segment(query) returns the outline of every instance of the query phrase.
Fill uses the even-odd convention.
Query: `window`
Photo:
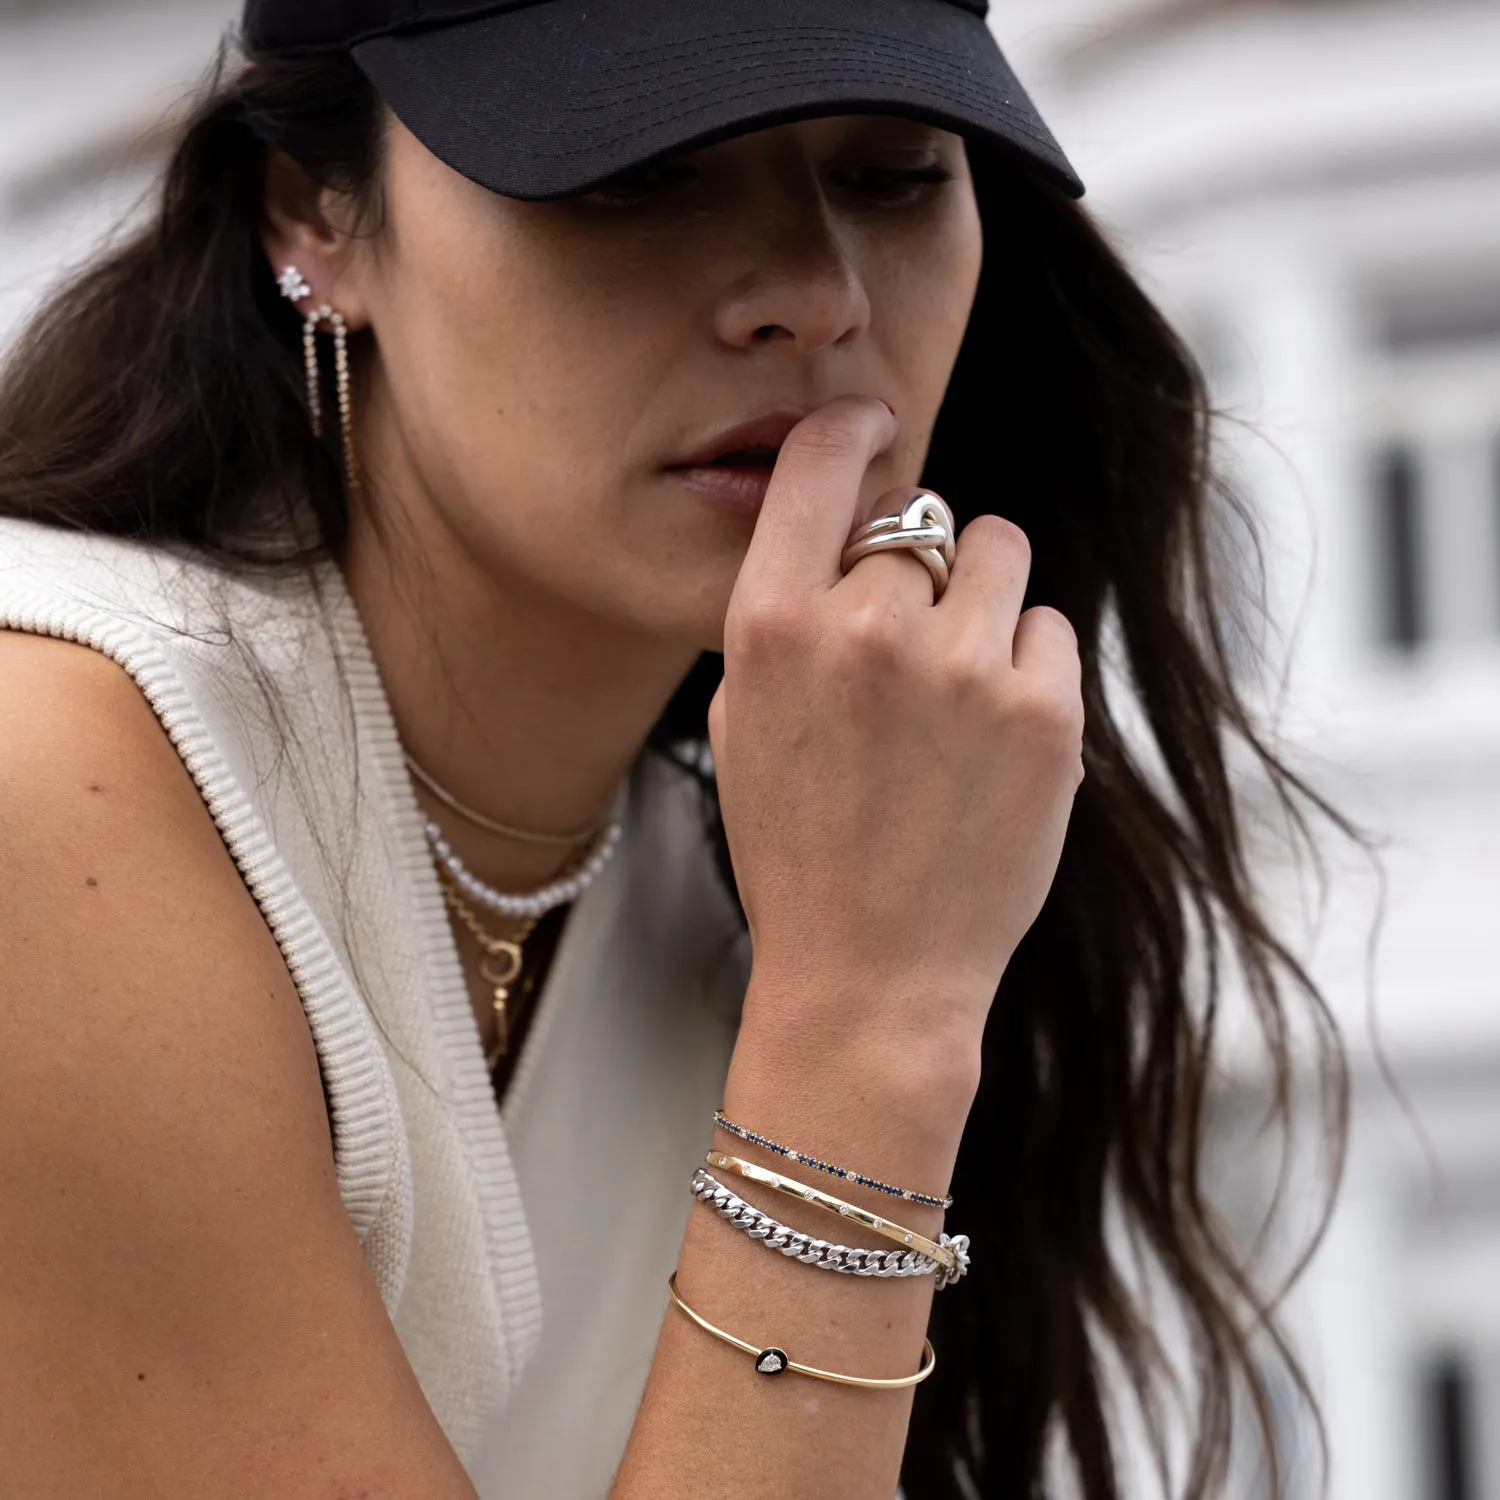
[[[1391,297],[1384,308],[1378,335],[1381,344],[1394,354],[1418,353],[1446,348],[1491,345],[1500,340],[1500,283],[1458,277],[1450,284],[1439,279],[1415,292]]]
[[[1477,1482],[1477,1428],[1475,1420],[1474,1380],[1468,1361],[1455,1351],[1440,1355],[1428,1369],[1425,1382],[1424,1417],[1426,1460],[1425,1500],[1480,1500]]]
[[[1367,455],[1360,512],[1367,541],[1368,595],[1367,629],[1385,650],[1410,654],[1432,646],[1436,658],[1490,653],[1500,632],[1500,270],[1470,259],[1410,266],[1361,288],[1368,357],[1357,402],[1360,449]]]
[[[1409,651],[1420,645],[1426,633],[1422,592],[1422,574],[1419,473],[1413,452],[1405,446],[1392,446],[1378,459],[1375,490],[1376,520],[1375,533],[1380,553],[1380,582],[1381,634],[1388,644]]]

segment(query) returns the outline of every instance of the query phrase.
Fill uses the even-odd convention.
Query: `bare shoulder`
[[[134,682],[116,665],[86,647],[0,630],[0,1223],[0,1466],[23,1494],[368,1496],[466,1500],[473,1492],[416,1386],[340,1204],[315,1050],[287,969],[181,761]]]
[[[144,1028],[170,1027],[184,1054],[173,1066],[180,1084],[200,1045],[212,1052],[264,1036],[273,1025],[303,1074],[316,1063],[294,1004],[285,1005],[290,979],[185,769],[147,702],[123,669],[88,647],[0,630],[0,953],[11,994],[34,1002],[9,1012],[39,1044],[50,1032],[99,1058],[101,1046],[132,1048]],[[211,996],[230,985],[240,994],[231,1016]],[[245,1004],[246,989],[260,997]]]

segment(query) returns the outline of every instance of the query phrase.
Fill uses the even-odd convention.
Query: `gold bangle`
[[[954,1251],[947,1243],[935,1242],[888,1219],[759,1165],[716,1151],[709,1151],[706,1156],[707,1163],[834,1212],[927,1256],[949,1271],[955,1269],[958,1261]]]
[[[705,1331],[740,1350],[755,1357],[755,1370],[763,1375],[774,1376],[789,1371],[832,1383],[873,1389],[894,1389],[911,1387],[925,1380],[935,1368],[935,1352],[929,1338],[924,1340],[924,1364],[915,1375],[888,1379],[855,1377],[819,1369],[791,1360],[784,1350],[774,1345],[760,1349],[714,1326],[686,1304],[675,1288],[675,1271],[668,1279],[668,1290],[675,1304]]]

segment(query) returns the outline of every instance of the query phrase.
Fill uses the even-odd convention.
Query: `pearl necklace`
[[[617,849],[623,831],[620,822],[610,822],[599,836],[594,851],[576,874],[553,882],[531,893],[518,895],[502,892],[482,881],[465,866],[435,823],[430,820],[425,824],[425,833],[434,856],[464,895],[502,915],[514,918],[540,917],[577,899],[596,879]]]

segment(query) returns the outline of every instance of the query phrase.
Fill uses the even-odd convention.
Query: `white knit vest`
[[[434,1412],[486,1500],[555,1495],[571,1500],[604,1500],[632,1423],[667,1299],[665,1285],[691,1205],[688,1182],[710,1140],[748,972],[749,947],[712,865],[696,794],[683,774],[645,756],[620,788],[615,808],[626,828],[619,853],[570,914],[501,1113],[484,1068],[480,1038],[388,704],[364,633],[337,568],[247,579],[178,552],[0,519],[0,626],[74,640],[109,655],[131,675],[171,738],[282,952],[306,1012],[329,1096],[337,1178],[344,1205],[400,1339]]]

